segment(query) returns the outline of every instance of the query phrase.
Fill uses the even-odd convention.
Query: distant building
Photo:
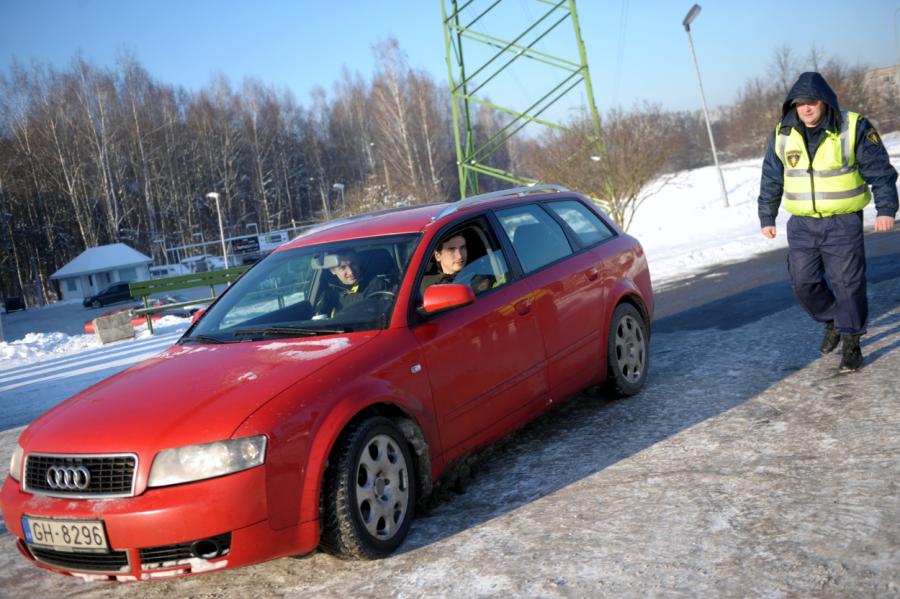
[[[900,87],[898,87],[898,81],[900,81],[900,65],[893,65],[869,70],[864,73],[864,84],[869,91],[887,97],[896,97],[900,92]]]
[[[79,299],[93,295],[115,282],[132,282],[150,279],[149,267],[151,258],[122,243],[117,243],[87,249],[74,259],[51,275],[51,279],[59,282],[62,299]]]
[[[869,104],[866,115],[882,134],[900,129],[900,64],[868,70],[864,74],[863,85],[869,97]]]

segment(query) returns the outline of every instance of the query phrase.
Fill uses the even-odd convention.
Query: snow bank
[[[0,342],[0,371],[50,359],[77,353],[94,348],[98,348],[102,345],[94,334],[68,335],[58,332],[50,333],[29,333],[19,340],[8,342]],[[172,316],[166,316],[153,323],[155,334],[160,335],[183,332],[189,325],[191,319]],[[148,339],[153,337],[145,324],[135,328],[135,339]],[[109,345],[118,346],[127,341]],[[51,304],[44,309],[53,309]]]
[[[0,342],[0,363],[3,369],[53,357],[58,357],[79,352],[92,347],[97,347],[101,344],[94,335],[79,335],[71,336],[57,332],[52,333],[29,333],[21,339],[10,342]]]

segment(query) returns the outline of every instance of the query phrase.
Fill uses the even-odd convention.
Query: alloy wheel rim
[[[627,315],[619,320],[615,332],[615,341],[616,363],[620,373],[629,383],[634,383],[640,380],[644,371],[646,344],[642,327],[633,316]]]
[[[380,434],[370,439],[363,448],[359,457],[356,475],[356,499],[358,516],[370,535],[380,540],[388,540],[395,535],[403,523],[407,514],[409,498],[409,481],[407,465],[403,452],[397,442],[388,435]]]

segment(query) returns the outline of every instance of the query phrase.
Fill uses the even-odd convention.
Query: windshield
[[[203,316],[181,342],[220,343],[272,338],[334,334],[383,328],[388,324],[401,278],[418,240],[418,234],[364,239],[306,247],[277,252],[264,259],[238,280]]]

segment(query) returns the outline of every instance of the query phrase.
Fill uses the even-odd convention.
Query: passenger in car
[[[430,285],[453,283],[455,279],[467,264],[468,254],[466,239],[463,233],[457,232],[439,242],[435,249],[433,258],[437,268],[437,272],[424,275],[421,285],[422,294]],[[477,275],[470,280],[470,285],[477,294],[491,288],[495,279],[487,275]]]
[[[336,280],[328,282],[320,294],[314,310],[315,319],[333,317],[341,311],[366,299],[376,292],[381,291],[390,291],[389,284],[384,277],[370,275],[361,264],[357,252],[351,249],[337,251],[338,265],[328,269]]]
[[[424,275],[422,282],[422,292],[431,285],[452,283],[454,279],[465,266],[467,262],[467,250],[466,239],[462,233],[456,233],[451,236],[439,242],[434,251],[433,259],[437,266],[437,272]]]

